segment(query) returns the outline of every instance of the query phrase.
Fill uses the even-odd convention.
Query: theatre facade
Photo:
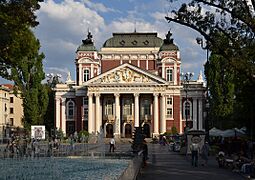
[[[72,82],[70,73],[65,83],[56,85],[55,90],[55,125],[57,129],[60,129],[67,135],[86,129],[90,133],[96,133],[103,129],[106,137],[118,136],[124,138],[131,138],[135,127],[143,127],[144,134],[148,137],[152,137],[166,132],[170,132],[175,127],[179,133],[183,133],[186,125],[191,129],[204,130],[204,101],[205,89],[202,74],[198,75],[198,79],[189,81],[184,88],[181,78],[181,61],[179,48],[174,43],[170,32],[166,33],[166,38],[162,39],[158,37],[157,33],[113,33],[112,37],[107,39],[99,51],[95,48],[91,33],[89,31],[87,37],[78,48],[76,52],[75,64],[76,70],[76,80]]]

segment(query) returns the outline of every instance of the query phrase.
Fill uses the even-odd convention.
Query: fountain
[[[10,152],[7,157],[3,158],[0,158],[0,169],[1,179],[16,179],[18,180],[35,179],[41,180],[46,179],[112,179],[118,179],[128,166],[130,161],[126,159],[106,159],[105,154],[104,132],[101,126],[100,131],[97,135],[97,144],[88,144],[88,136],[81,136],[81,143],[76,145],[75,151],[81,153],[72,153],[77,156],[69,156],[70,147],[69,144],[65,144],[63,143],[59,144],[58,148],[54,148],[53,141],[48,142],[44,141],[38,141],[36,145],[38,149],[36,152],[33,148],[32,142],[27,144],[25,153],[17,153],[16,149],[12,157]],[[87,156],[89,151],[95,151],[99,158],[92,158]],[[1,146],[0,157],[4,157],[2,148],[6,146]],[[21,146],[18,142],[19,146]],[[16,148],[19,149],[20,147]]]
[[[105,135],[104,137],[104,131],[101,125],[100,129],[100,133],[98,135],[98,144],[99,146],[98,150],[99,148],[100,157],[103,159],[105,159],[105,146],[104,139]]]

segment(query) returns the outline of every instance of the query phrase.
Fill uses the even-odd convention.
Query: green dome
[[[142,33],[135,32],[131,33],[113,33],[113,37],[106,40],[103,46],[104,47],[115,47],[119,48],[128,47],[160,47],[163,42],[163,41],[161,38],[157,37],[157,33]]]
[[[160,47],[160,51],[166,51],[179,50],[178,46],[177,46],[174,44],[170,44],[162,43],[164,44]]]
[[[77,51],[97,51],[96,47],[92,44],[81,44],[77,49]]]

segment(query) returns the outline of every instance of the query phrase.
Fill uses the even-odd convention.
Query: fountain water
[[[101,125],[100,132],[98,135],[98,142],[99,148],[100,156],[103,160],[105,157],[105,146],[104,139],[105,135],[104,137],[104,131]]]

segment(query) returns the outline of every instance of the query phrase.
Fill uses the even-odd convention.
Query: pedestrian
[[[203,160],[202,166],[207,166],[209,153],[210,147],[207,141],[206,141],[204,145],[202,146],[201,153],[201,157]]]
[[[199,145],[198,143],[191,142],[193,143],[190,145],[190,149],[192,154],[192,166],[193,166],[197,167],[198,165],[198,155],[200,150]]]
[[[115,148],[115,140],[113,136],[110,140],[109,145],[110,143],[110,147],[109,152],[114,152]]]
[[[147,166],[148,154],[148,148],[147,143],[144,139],[143,144],[142,149],[143,147],[142,151],[143,150],[142,154],[143,152],[143,167],[146,167]]]

